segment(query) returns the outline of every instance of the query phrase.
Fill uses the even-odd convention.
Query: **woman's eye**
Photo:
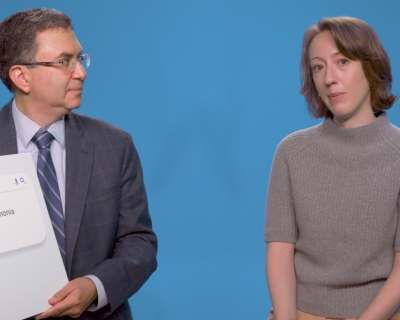
[[[340,61],[339,59],[339,64],[342,65],[344,65],[348,63],[348,60],[346,59],[341,59]]]
[[[314,65],[316,66],[312,66],[312,70],[315,72],[321,70],[322,68],[322,66],[320,65]]]

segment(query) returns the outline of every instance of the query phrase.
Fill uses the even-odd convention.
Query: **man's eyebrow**
[[[77,55],[73,54],[69,52],[63,52],[58,55],[56,59],[70,58],[74,58],[75,56],[79,57],[78,56],[82,55],[83,51],[82,49]]]

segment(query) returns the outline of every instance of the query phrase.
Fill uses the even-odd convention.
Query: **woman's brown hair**
[[[303,41],[301,61],[301,80],[302,86],[300,92],[307,100],[309,112],[316,118],[323,118],[334,117],[320,98],[316,89],[313,79],[313,74],[311,68],[309,54],[310,45],[315,36],[321,32],[328,31],[332,34],[338,49],[343,55],[352,60],[358,60],[362,62],[364,73],[370,85],[371,95],[371,104],[374,112],[382,111],[390,108],[397,101],[397,97],[391,93],[392,76],[389,58],[374,30],[365,21],[350,17],[335,17],[321,19],[317,24],[313,25],[306,30]]]

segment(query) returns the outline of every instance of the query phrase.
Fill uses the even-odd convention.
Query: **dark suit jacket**
[[[65,118],[66,144],[66,190],[65,223],[67,263],[67,273],[70,280],[90,274],[97,276],[103,284],[110,304],[94,313],[84,312],[79,319],[133,319],[127,299],[141,287],[156,268],[157,264],[156,260],[157,240],[153,231],[149,214],[140,161],[129,134],[105,122],[71,112]],[[18,153],[15,127],[12,115],[11,101],[0,110],[0,155],[5,155]]]

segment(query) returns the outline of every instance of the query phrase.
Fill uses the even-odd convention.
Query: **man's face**
[[[76,67],[73,71],[62,70],[61,65],[45,66],[41,65],[30,69],[31,75],[31,85],[28,99],[42,111],[62,116],[66,114],[70,111],[80,106],[84,79],[86,78],[86,72],[78,61]],[[36,62],[56,62],[68,58],[77,58],[82,52],[82,47],[71,30],[59,28],[55,29],[48,29],[42,32],[38,33],[36,39],[38,47],[35,59]]]

